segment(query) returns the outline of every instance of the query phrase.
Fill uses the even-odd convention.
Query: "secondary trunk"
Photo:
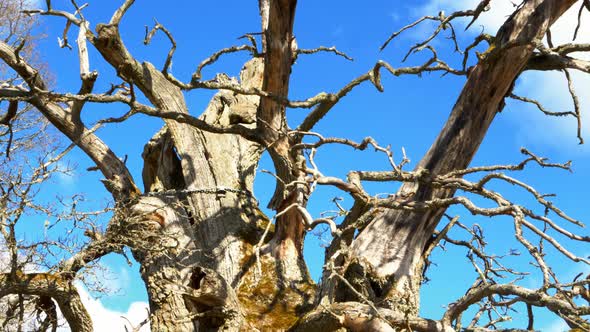
[[[390,309],[409,317],[417,316],[419,308],[419,292],[424,261],[423,252],[443,214],[444,209],[421,212],[398,211],[381,208],[373,208],[358,214],[372,220],[360,229],[357,237],[336,242],[328,251],[327,260],[334,262],[347,282],[325,278],[322,287],[322,300],[327,303],[370,300],[377,306]],[[504,98],[527,63],[538,42],[542,39],[550,25],[576,1],[526,1],[505,23],[498,32],[493,43],[472,70],[446,124],[425,157],[421,160],[416,169],[424,169],[433,175],[440,175],[458,169],[464,169],[469,165],[496,114],[504,107]],[[405,183],[396,195],[400,200],[421,202],[437,198],[447,198],[453,196],[455,191],[443,189],[435,190],[426,184]]]

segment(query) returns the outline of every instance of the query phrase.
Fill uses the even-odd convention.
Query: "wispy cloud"
[[[114,332],[125,331],[125,327],[132,331],[129,321],[135,326],[136,326],[147,317],[148,313],[147,311],[148,305],[146,302],[137,302],[131,303],[127,312],[120,312],[111,310],[105,307],[99,299],[93,298],[85,288],[79,285],[77,288],[80,294],[82,302],[83,302],[92,319],[95,332],[96,331],[107,331]],[[146,332],[150,331],[149,322],[139,332]]]
[[[571,329],[569,327],[563,319],[559,318],[558,318],[551,323],[543,329],[543,331],[550,332],[563,332],[568,331]]]
[[[31,8],[44,8],[45,4],[45,1],[43,0],[25,0],[24,3],[26,7]]]

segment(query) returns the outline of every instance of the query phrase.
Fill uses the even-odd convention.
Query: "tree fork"
[[[95,36],[76,4],[76,15],[48,7],[46,11],[26,11],[30,13],[62,16],[68,21],[66,31],[73,25],[81,27],[78,42],[85,45],[86,37],[125,83],[106,94],[93,94],[90,78],[85,79],[78,95],[49,92],[39,74],[6,43],[0,43],[0,57],[28,83],[31,91],[10,86],[2,91],[2,99],[30,103],[92,158],[104,175],[118,207],[104,235],[88,229],[92,241],[57,269],[69,277],[105,254],[129,247],[141,266],[141,275],[146,285],[150,304],[152,329],[159,331],[186,330],[314,330],[391,331],[398,329],[445,332],[460,328],[459,316],[472,305],[494,296],[513,296],[513,301],[546,308],[569,317],[588,315],[590,307],[576,307],[557,296],[578,296],[588,283],[580,283],[562,292],[559,282],[551,283],[537,247],[522,239],[522,228],[531,231],[573,261],[589,261],[573,254],[525,218],[531,218],[573,240],[590,241],[556,225],[551,220],[501,198],[500,194],[483,186],[491,179],[500,179],[529,191],[542,206],[577,226],[582,224],[562,213],[533,188],[507,176],[495,177],[490,173],[478,183],[461,179],[488,129],[521,71],[528,69],[583,68],[583,61],[563,59],[552,45],[549,51],[539,43],[553,22],[576,1],[540,0],[524,1],[493,38],[487,38],[491,48],[479,56],[479,63],[470,69],[456,70],[446,64],[428,43],[455,18],[472,17],[474,21],[490,2],[482,0],[476,9],[426,17],[401,29],[406,30],[427,19],[441,22],[434,36],[411,48],[409,52],[427,50],[433,54],[423,65],[396,69],[381,60],[371,71],[356,78],[335,94],[321,93],[304,101],[288,101],[291,67],[298,51],[293,34],[296,0],[260,0],[263,52],[258,54],[254,37],[247,35],[254,46],[233,47],[219,51],[199,65],[189,84],[175,79],[169,71],[176,44],[171,33],[159,24],[145,37],[148,41],[158,29],[164,32],[172,43],[163,71],[148,62],[139,62],[130,54],[119,34],[119,23],[134,1],[126,0],[108,24],[98,24]],[[403,171],[394,163],[391,151],[369,138],[358,144],[346,139],[324,138],[319,134],[307,132],[343,97],[362,82],[369,81],[381,92],[380,68],[396,76],[439,71],[469,76],[444,128],[414,172]],[[543,288],[528,290],[513,284],[497,285],[487,274],[492,268],[479,275],[483,285],[474,284],[464,296],[451,304],[441,321],[418,318],[423,267],[435,233],[447,205],[461,204],[477,215],[513,215],[517,238],[538,262],[545,278]],[[133,108],[126,116],[141,113],[162,118],[166,126],[144,147],[144,194],[139,193],[126,166],[82,121],[79,115],[86,102],[122,103]],[[309,167],[302,149],[314,149],[325,143],[339,143],[363,150],[370,145],[387,154],[394,172],[388,172],[390,180],[404,183],[397,194],[387,198],[371,197],[362,189],[363,171],[351,172],[347,181],[322,175],[309,155]],[[319,296],[301,254],[307,229],[321,223],[328,223],[335,238],[328,251]],[[338,215],[347,214],[343,223],[337,227],[332,217],[313,220],[305,208],[316,184],[331,185],[352,195],[356,203],[347,213],[340,205]],[[270,207],[276,211],[276,224],[263,215],[252,193],[258,160],[264,151],[270,152],[278,179]],[[243,67],[239,81],[220,74],[210,81],[201,81],[200,70],[222,54],[247,49],[255,56]],[[199,88],[219,89],[200,118],[191,116],[183,92]],[[490,209],[469,206],[454,196],[456,188],[491,199],[498,204],[497,213],[486,214]],[[62,308],[73,329],[91,330],[81,302],[72,294],[73,304],[81,308]],[[286,107],[313,108],[297,131],[289,130],[286,119]],[[543,160],[528,152],[528,159],[514,168],[494,166],[483,172],[522,169],[530,159],[545,167]],[[85,52],[80,52],[81,74],[90,72]],[[141,105],[134,97],[139,89],[153,106]],[[305,134],[320,139],[317,144],[302,143]],[[483,263],[493,260],[484,254]],[[569,169],[569,164],[552,166]]]
[[[471,72],[444,128],[416,169],[427,169],[433,176],[468,167],[496,114],[502,109],[504,97],[509,93],[514,81],[525,67],[535,48],[536,43],[543,38],[551,24],[577,1],[536,1],[526,1],[505,23],[498,32],[494,42],[484,56]],[[364,277],[383,281],[380,285],[386,285],[385,290],[373,283],[354,284],[362,294],[375,294],[374,300],[378,305],[399,311],[400,300],[409,299],[409,306],[400,310],[416,317],[419,306],[419,288],[421,281],[422,254],[445,210],[434,210],[423,213],[389,210],[381,213],[363,229],[350,245],[350,258],[356,262],[353,266],[361,265]],[[423,201],[434,197],[439,198],[451,197],[455,190],[434,190],[428,186],[415,183],[405,183],[396,196],[415,201]],[[323,288],[338,287],[336,283],[324,280]],[[358,301],[358,297],[353,299],[341,297],[341,301],[352,300]]]

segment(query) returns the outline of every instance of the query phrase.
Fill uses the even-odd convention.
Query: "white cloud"
[[[524,116],[528,126],[522,126],[523,133],[529,141],[538,142],[549,145],[555,148],[588,152],[590,148],[587,144],[581,147],[577,146],[578,141],[576,137],[577,129],[576,119],[572,117],[562,118],[548,117],[541,114],[535,109],[531,108],[533,113],[529,112]],[[562,72],[542,73],[533,72],[524,74],[516,90],[517,94],[537,99],[548,109],[554,111],[573,111],[573,103],[569,94],[564,76]],[[590,141],[589,129],[590,125],[590,115],[588,111],[590,107],[590,75],[576,72],[571,72],[575,90],[579,98],[582,117],[582,135],[586,142]],[[523,121],[522,111],[518,109],[511,109],[514,114],[511,118],[519,122]]]
[[[559,318],[553,321],[553,322],[543,329],[543,331],[550,332],[563,332],[568,331],[571,329],[569,327],[563,319]]]
[[[65,173],[57,173],[57,181],[59,185],[61,187],[69,189],[76,184],[76,179],[74,175],[73,174]]]
[[[517,87],[517,92],[537,99],[551,110],[558,111],[573,111],[573,102],[568,92],[564,74],[560,72],[545,73],[541,72],[533,72],[525,74]],[[552,145],[557,148],[569,147],[574,149],[578,140],[575,138],[577,127],[575,119],[561,119],[542,117],[534,117],[533,125],[528,134],[532,139],[539,140],[543,143]],[[590,107],[590,74],[575,71],[571,71],[575,91],[579,98],[582,117],[582,134],[586,141],[590,141],[590,115],[588,111]],[[564,14],[551,28],[553,43],[557,45],[572,42],[572,37],[577,21],[577,5]],[[586,13],[582,25],[578,34],[577,43],[590,43],[590,27],[588,13]],[[587,55],[578,54],[573,55],[579,58],[590,59]],[[586,144],[580,151],[590,152],[590,148]]]
[[[58,172],[54,173],[56,176],[56,180],[59,186],[70,189],[77,184],[76,183],[77,177],[74,170],[76,168],[65,161],[59,160],[56,165]]]
[[[492,2],[491,10],[482,13],[476,22],[470,29],[471,32],[477,33],[481,32],[481,26],[485,27],[485,33],[494,34],[507,18],[514,10],[514,6],[510,0],[500,0]],[[419,9],[421,15],[436,15],[439,11],[444,10],[447,15],[455,11],[471,9],[476,8],[480,0],[432,0]],[[467,24],[468,20],[464,22]]]
[[[147,317],[148,313],[147,311],[148,305],[146,302],[135,302],[131,304],[126,312],[121,312],[115,311],[105,308],[101,301],[92,297],[82,286],[78,286],[77,288],[82,301],[90,315],[92,317],[93,325],[95,331],[124,332],[126,326],[130,331],[132,329],[127,319],[135,326],[136,326]],[[146,332],[150,331],[149,322],[139,332]],[[124,316],[127,320],[123,318]]]

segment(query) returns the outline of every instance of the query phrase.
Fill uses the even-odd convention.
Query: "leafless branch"
[[[470,10],[453,12],[451,15],[445,16],[444,12],[440,12],[438,16],[425,16],[393,33],[380,48],[382,50],[395,38],[403,32],[412,28],[425,21],[434,21],[439,23],[432,34],[424,40],[409,48],[409,49],[402,61],[405,61],[411,54],[422,50],[427,47],[432,40],[437,37],[440,32],[447,29],[453,20],[464,17],[473,17],[472,22],[467,27],[467,28],[473,23],[488,4],[489,0],[482,0],[476,9],[477,10]]]
[[[576,112],[567,111],[559,112],[555,112],[547,110],[540,102],[534,99],[529,98],[516,95],[512,93],[509,96],[510,98],[524,102],[532,104],[538,108],[543,114],[551,116],[576,116]]]
[[[297,50],[297,54],[312,54],[322,52],[331,52],[346,59],[346,60],[353,61],[353,58],[352,58],[346,54],[337,50],[335,46],[329,47],[322,46],[312,49],[299,49]]]
[[[579,144],[583,144],[584,142],[581,131],[582,129],[582,123],[580,107],[579,99],[574,89],[572,80],[568,70],[564,68],[564,72],[568,85],[568,89],[574,105],[574,110],[575,116],[577,120],[577,136],[579,140]]]
[[[251,52],[253,56],[257,56],[257,51],[255,46],[242,45],[240,46],[234,46],[220,50],[216,52],[206,59],[201,62],[192,76],[193,81],[200,80],[202,76],[201,72],[203,68],[213,63],[218,60],[220,56],[226,54],[233,53],[246,50]]]
[[[133,4],[135,0],[126,0],[116,11],[113,15],[111,19],[109,24],[114,25],[116,26],[120,24],[120,22],[127,11]]]
[[[168,53],[162,72],[166,75],[169,71],[172,64],[172,59],[175,52],[177,46],[176,42],[171,33],[171,32],[162,25],[156,21],[154,26],[150,31],[146,25],[146,33],[144,41],[144,44],[147,45],[150,43],[152,38],[158,30],[162,31],[167,36],[171,43],[171,47]]]

